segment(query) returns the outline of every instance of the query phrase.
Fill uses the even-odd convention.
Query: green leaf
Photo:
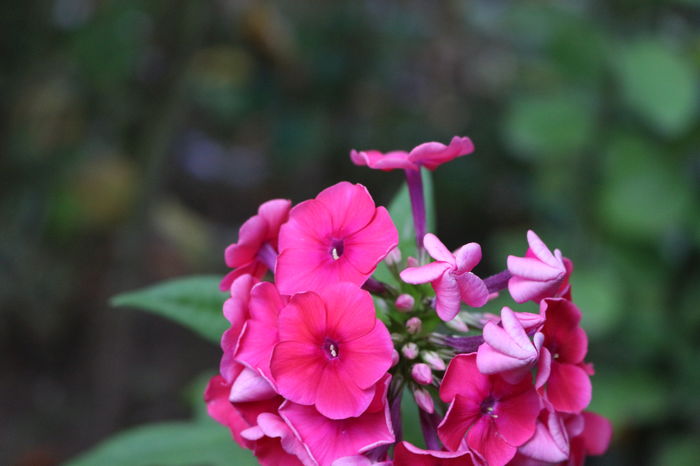
[[[546,160],[561,157],[569,157],[582,149],[591,138],[594,120],[593,115],[594,107],[591,100],[575,93],[558,92],[553,94],[527,96],[515,100],[509,111],[504,128],[508,142],[516,153],[533,160],[542,159]]]
[[[399,246],[404,260],[409,256],[417,257],[416,239],[411,206],[410,197],[407,184],[404,182],[401,187],[388,206],[388,210],[393,221],[399,233]],[[436,223],[433,181],[431,172],[427,170],[421,169],[425,199],[426,217],[426,232],[434,232]],[[385,282],[394,282],[393,276],[384,263],[380,263],[374,276],[379,280]]]
[[[142,289],[117,295],[110,302],[115,306],[127,306],[142,309],[170,319],[192,330],[212,342],[218,344],[222,334],[227,328],[227,323],[222,314],[222,307],[227,296],[219,290],[220,277],[214,276],[194,276],[170,280]]]
[[[678,134],[687,128],[692,119],[699,98],[697,84],[697,77],[691,65],[686,58],[673,50],[663,42],[658,40],[649,39],[639,41],[617,50],[611,58],[625,98],[629,106],[659,130],[671,136]]]
[[[596,267],[584,266],[577,266],[571,278],[574,298],[582,314],[582,325],[591,337],[597,337],[610,331],[621,318],[624,310],[620,284],[614,270],[609,264],[598,262]]]
[[[257,465],[251,453],[239,447],[231,437],[229,430],[211,420],[199,422],[172,422],[153,424],[137,427],[120,433],[108,439],[63,466],[142,466],[165,465],[169,466],[184,465]]]

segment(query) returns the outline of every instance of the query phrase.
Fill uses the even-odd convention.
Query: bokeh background
[[[201,373],[217,369],[219,349],[173,323],[135,310],[109,308],[109,296],[175,276],[197,273],[224,273],[223,248],[235,239],[238,226],[266,199],[286,196],[298,203],[341,179],[365,183],[379,203],[387,203],[402,181],[399,173],[378,173],[350,164],[350,148],[409,149],[421,142],[468,134],[476,144],[476,153],[436,170],[438,232],[450,247],[477,240],[486,250],[481,275],[499,272],[508,253],[522,254],[528,227],[575,261],[574,298],[582,309],[595,368],[593,409],[612,419],[616,433],[608,455],[592,464],[695,465],[700,457],[700,4],[694,0],[522,1],[515,0],[310,2],[233,0],[55,0],[0,3],[0,464],[43,466],[62,462],[117,431],[152,421],[189,418],[186,389]]]

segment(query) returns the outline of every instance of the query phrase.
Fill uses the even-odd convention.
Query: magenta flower
[[[230,327],[223,333],[221,341],[221,347],[223,351],[223,355],[220,364],[220,374],[230,383],[232,380],[231,371],[234,364],[234,355],[242,329],[247,319],[249,318],[248,307],[250,296],[250,292],[256,280],[253,276],[246,274],[236,278],[231,285],[231,297],[226,300],[223,307],[223,311],[225,318],[230,322]]]
[[[540,412],[533,437],[524,444],[518,450],[518,455],[523,455],[521,462],[527,464],[527,460],[533,460],[545,463],[559,463],[569,458],[570,450],[569,436],[563,419],[546,403],[547,407]]]
[[[371,402],[365,411],[358,416],[345,419],[329,419],[312,406],[306,406],[286,401],[280,408],[280,414],[285,420],[305,446],[311,457],[321,466],[329,466],[339,459],[351,456],[356,456],[382,445],[392,444],[395,438],[391,423],[389,408],[386,395],[391,378],[388,374],[371,389]]]
[[[553,254],[532,230],[528,230],[527,236],[529,247],[524,257],[508,256],[507,261],[508,270],[512,276],[508,282],[508,288],[511,295],[516,302],[521,303],[531,300],[537,303],[544,298],[558,296],[563,294],[568,283],[567,277],[570,272],[567,268],[567,264],[560,251],[556,249]]]
[[[475,457],[472,452],[467,450],[455,452],[451,452],[431,450],[424,450],[417,447],[406,441],[402,441],[396,445],[394,456],[394,466],[478,466],[483,463]]]
[[[327,287],[319,293],[310,292],[294,295],[279,316],[279,343],[275,346],[271,362],[271,371],[279,393],[295,403],[303,405],[314,405],[322,415],[333,419],[341,419],[359,415],[366,410],[375,394],[375,385],[386,373],[392,364],[393,345],[388,330],[376,317],[372,298],[367,292],[350,283],[339,283]]]
[[[570,447],[571,453],[568,465],[575,466],[583,466],[585,461],[586,456],[592,455],[595,456],[604,454],[607,450],[612,436],[612,426],[609,420],[595,413],[584,411],[580,416],[583,421],[583,425],[579,432],[575,434],[570,431],[571,440]]]
[[[540,357],[540,373],[549,374],[548,378],[539,374],[537,384],[539,389],[546,380],[546,389],[547,397],[557,411],[571,413],[581,412],[590,403],[592,390],[588,369],[583,361],[587,351],[587,335],[580,326],[581,313],[573,303],[563,298],[546,298],[541,303],[541,314],[545,316],[545,322],[542,331],[544,338],[544,342]]]
[[[487,301],[489,293],[483,281],[470,271],[481,261],[481,247],[476,243],[470,243],[463,246],[453,254],[445,246],[435,235],[428,233],[423,240],[424,247],[436,261],[423,266],[407,268],[400,273],[401,279],[408,283],[413,284],[431,283],[436,295],[436,310],[439,317],[445,321],[450,321],[459,313],[460,300],[473,307],[483,306]]]
[[[271,413],[261,413],[257,418],[257,424],[243,431],[241,436],[252,443],[252,450],[262,466],[297,466],[308,465],[313,463],[303,445],[294,435],[290,428],[278,415]]]
[[[534,342],[530,340],[522,323],[510,308],[504,307],[501,312],[501,323],[488,322],[483,329],[484,343],[478,349],[476,361],[480,372],[484,374],[492,374],[499,373],[510,382],[516,382],[530,370],[538,360],[544,337],[542,333],[535,333]]]
[[[258,210],[258,214],[248,219],[239,230],[238,242],[227,247],[225,251],[226,265],[234,269],[223,278],[220,285],[222,291],[228,290],[235,278],[245,274],[249,274],[256,278],[261,279],[268,269],[274,268],[274,257],[276,253],[278,233],[281,225],[286,221],[292,201],[281,199],[276,199],[263,203]]]
[[[280,252],[275,272],[277,285],[282,293],[289,294],[306,291],[317,291],[337,282],[349,282],[359,286],[373,273],[377,265],[398,243],[398,232],[385,208],[377,207],[364,185],[341,182],[324,190],[314,199],[305,201],[294,207],[290,213],[288,222],[280,228],[279,243]]]
[[[353,164],[367,166],[371,168],[386,171],[398,169],[411,170],[417,170],[421,165],[430,170],[434,170],[439,166],[461,156],[474,152],[474,145],[468,137],[454,136],[448,146],[438,142],[429,142],[418,145],[409,152],[399,151],[393,151],[384,154],[375,150],[360,151],[352,150],[350,156]]]
[[[530,379],[525,377],[518,384],[510,384],[498,375],[484,375],[478,371],[475,352],[470,354],[459,354],[450,362],[440,388],[440,398],[450,405],[444,419],[438,427],[438,435],[447,448],[454,451],[468,448],[483,457],[490,466],[502,466],[512,459],[519,447],[529,440],[535,432],[535,425],[540,409],[540,399]]]

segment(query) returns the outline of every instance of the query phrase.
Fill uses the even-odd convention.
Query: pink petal
[[[476,363],[476,353],[469,354],[459,354],[452,359],[449,364],[440,387],[440,397],[444,403],[449,403],[459,394],[469,399],[478,400],[479,404],[488,395],[490,385],[489,378],[479,372]]]
[[[587,407],[591,400],[592,387],[591,386],[590,378],[582,368],[571,364],[563,364],[553,361],[551,368],[551,374],[547,386],[547,397],[557,411],[572,413],[576,413],[581,411]]]
[[[230,402],[245,402],[258,401],[272,398],[277,395],[274,389],[266,379],[261,376],[258,372],[246,367],[236,378],[233,382],[229,396]]]
[[[475,466],[479,464],[470,451],[461,451],[453,452],[429,450],[423,450],[405,441],[396,444],[394,458],[394,466]]]
[[[437,279],[432,282],[431,284],[435,291],[436,295],[436,311],[439,317],[444,321],[451,321],[459,312],[461,299],[460,288],[454,276],[449,271]]]
[[[530,280],[543,281],[551,281],[561,279],[565,274],[565,270],[563,266],[559,267],[554,267],[535,259],[524,257],[519,257],[510,255],[507,259],[507,266],[512,275]]]
[[[231,404],[228,400],[228,393],[230,389],[230,385],[220,376],[215,376],[209,382],[204,394],[204,399],[207,405],[207,410],[210,417],[230,429],[233,437],[238,444],[245,448],[250,448],[250,442],[240,435],[241,433],[250,426],[245,420]]]
[[[481,400],[477,401],[473,399],[466,398],[457,393],[451,403],[444,418],[438,427],[438,435],[443,444],[449,449],[453,451],[459,449],[468,431],[474,428],[474,425],[479,422],[482,416],[480,404]]]
[[[481,307],[488,301],[489,293],[487,288],[483,281],[477,276],[470,272],[460,274],[456,274],[455,278],[459,287],[460,297],[462,301],[472,307]]]
[[[268,269],[264,264],[257,260],[250,261],[251,262],[236,268],[224,276],[219,285],[221,291],[228,292],[236,278],[247,274],[259,279],[264,276]]]
[[[364,165],[374,169],[378,169],[386,171],[397,169],[418,169],[417,166],[408,160],[408,153],[401,151],[395,151],[384,154],[375,150],[360,151],[352,150],[350,154],[351,159],[355,165]]]
[[[266,377],[270,378],[270,361],[275,345],[278,341],[277,328],[269,326],[261,321],[249,320],[245,325],[241,334],[235,354],[235,360],[254,370],[262,372]]]
[[[484,416],[475,424],[469,432],[467,438],[467,443],[469,447],[484,458],[489,466],[503,466],[514,457],[517,449],[505,441],[498,432],[493,421],[488,416]]]
[[[340,366],[359,387],[364,389],[372,386],[386,373],[391,366],[392,362],[393,344],[389,333],[384,324],[374,317],[375,326],[369,333],[359,338],[349,341],[340,344],[339,353]]]
[[[357,417],[365,411],[373,400],[375,393],[374,385],[362,390],[349,375],[343,370],[342,365],[328,364],[319,382],[315,405],[319,413],[331,419],[344,419],[350,417]]]
[[[300,249],[285,249],[278,257],[275,275],[278,287],[282,293],[291,294],[307,291],[320,291],[333,283],[342,282],[350,282],[359,286],[365,282],[369,274],[359,272],[343,255],[336,262],[325,252],[321,253],[317,250]]]
[[[367,226],[374,216],[375,212],[375,204],[367,189],[361,184],[353,184],[344,181],[325,189],[316,197],[317,201],[323,204],[330,213],[330,220],[333,234],[340,239],[344,238]]]
[[[286,398],[300,404],[310,405],[315,403],[318,389],[327,360],[323,354],[321,348],[312,344],[293,341],[285,341],[277,344],[274,349],[270,364],[271,372],[279,393]]]
[[[344,282],[331,285],[319,293],[327,310],[326,333],[333,336],[339,342],[343,342],[364,336],[370,332],[375,327],[376,315],[374,303],[370,294],[351,283]]]
[[[456,158],[473,152],[474,148],[472,141],[467,137],[463,137],[455,136],[447,146],[441,143],[435,142],[430,142],[422,144],[414,148],[409,154],[409,160],[430,170],[434,170],[439,166]]]
[[[541,350],[539,359],[538,360],[537,373],[535,381],[535,385],[536,389],[540,389],[549,379],[551,372],[551,363],[552,361],[551,354],[546,347]]]
[[[231,298],[227,299],[224,304],[223,311],[225,318],[233,325],[241,327],[246,319],[248,314],[248,304],[251,289],[257,280],[252,276],[247,274],[238,277],[234,280],[230,288]]]
[[[586,449],[588,454],[593,455],[602,455],[607,451],[612,435],[612,426],[609,420],[595,413],[589,412],[583,412],[583,416],[585,423],[585,427],[583,435]]]
[[[327,327],[327,313],[326,306],[322,298],[317,294],[313,292],[307,292],[294,295],[289,302],[280,312],[278,320],[279,336],[280,341],[286,341],[290,340],[319,346],[319,350],[325,336]]]
[[[522,385],[530,387],[528,389],[518,394],[499,400],[496,405],[495,410],[498,417],[493,420],[498,429],[499,434],[505,441],[514,446],[520,446],[532,437],[535,431],[536,421],[541,408],[540,399],[530,380],[526,380]]]
[[[527,237],[529,248],[539,260],[553,267],[559,267],[560,263],[555,257],[549,249],[534,231],[528,229]]]
[[[535,433],[530,440],[529,440],[519,448],[519,452],[528,457],[537,460],[547,463],[558,463],[566,460],[569,456],[569,442],[559,418],[555,413],[550,413],[548,417],[548,426],[538,420]]]
[[[438,238],[433,233],[427,233],[423,239],[423,245],[427,251],[435,260],[445,262],[454,267],[456,266],[456,260],[454,256]]]
[[[266,236],[267,230],[267,225],[263,218],[257,215],[248,219],[240,228],[238,242],[227,247],[225,251],[225,258],[226,264],[230,267],[237,267],[252,261],[255,257]]]
[[[269,282],[260,282],[251,289],[248,307],[251,319],[266,323],[275,327],[280,310],[287,304],[287,300],[280,295],[275,285]]]
[[[275,199],[266,202],[261,205],[258,210],[259,216],[263,218],[267,225],[267,240],[277,236],[280,228],[283,223],[287,221],[291,205],[291,201],[286,199]]]
[[[434,262],[418,267],[410,267],[403,270],[400,274],[401,279],[406,283],[417,284],[428,283],[438,279],[441,275],[451,268],[450,264],[443,262]]]
[[[482,255],[481,246],[477,243],[469,243],[456,250],[455,255],[458,274],[471,271],[482,259]]]
[[[369,275],[374,271],[376,267],[398,243],[398,232],[387,210],[383,207],[378,207],[374,216],[370,223],[363,228],[344,238],[344,250],[342,258],[347,260],[360,272]]]

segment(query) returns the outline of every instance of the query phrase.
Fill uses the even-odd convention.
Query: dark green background
[[[347,158],[350,148],[407,149],[427,140],[447,141],[454,135],[470,135],[477,151],[435,171],[438,233],[450,248],[475,240],[482,244],[486,258],[476,271],[485,276],[502,268],[508,253],[522,254],[528,227],[574,261],[573,291],[591,339],[589,360],[595,363],[593,408],[612,419],[616,433],[609,453],[595,464],[694,465],[700,456],[700,180],[700,13],[698,1],[369,1],[341,2],[183,1],[14,0],[0,5],[0,464],[40,465],[59,463],[119,430],[151,421],[189,417],[184,390],[197,375],[217,367],[220,350],[168,321],[145,314],[108,308],[108,296],[177,275],[224,272],[223,247],[234,240],[238,226],[270,197],[287,197],[300,202],[341,179],[365,183],[379,203],[388,203],[402,176],[354,167]]]

